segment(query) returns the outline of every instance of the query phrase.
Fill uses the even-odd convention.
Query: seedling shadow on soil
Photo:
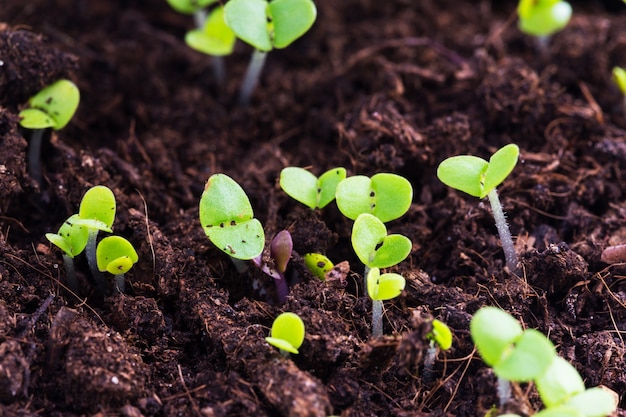
[[[551,37],[545,53],[540,53],[534,40],[519,31],[515,18],[516,2],[318,1],[315,25],[288,48],[270,53],[248,107],[237,106],[238,91],[251,51],[240,42],[225,60],[229,73],[224,86],[214,83],[210,60],[183,43],[194,22],[157,0],[95,2],[7,0],[0,11],[0,264],[0,415],[242,416],[482,416],[498,404],[495,376],[476,354],[469,332],[470,317],[483,305],[495,305],[511,313],[525,327],[549,336],[559,355],[574,366],[589,388],[604,385],[618,393],[626,393],[626,267],[601,261],[603,250],[626,241],[626,126],[622,95],[612,81],[611,68],[626,65],[626,6],[621,2],[572,2],[573,16],[565,28]],[[408,259],[385,272],[401,274],[407,282],[400,296],[384,303],[385,336],[370,338],[371,304],[365,296],[360,263],[349,242],[353,221],[342,216],[334,203],[313,210],[290,198],[278,186],[282,168],[302,166],[319,175],[334,167],[345,167],[349,176],[392,172],[409,179],[415,193],[407,215],[385,224],[389,234],[403,234],[413,242]],[[290,289],[284,305],[267,302],[252,273],[239,273],[227,255],[208,240],[199,222],[198,204],[208,178],[219,172],[232,177],[245,191],[267,237],[288,229],[294,245],[287,273]],[[117,198],[115,233],[132,241],[140,260],[125,275],[126,293],[97,296],[86,262],[75,262],[76,278],[84,299],[67,292],[61,254],[44,238],[74,212],[86,190],[95,185],[107,185]],[[437,165],[452,155],[488,156],[510,142],[520,146],[519,164],[498,190],[520,261],[519,274],[508,273],[488,204],[444,186],[436,177]],[[30,96],[58,79],[71,79],[81,91],[81,103],[70,123],[43,143],[41,184],[27,175],[27,132],[20,128],[18,115]],[[290,311],[300,316],[307,330],[298,354],[286,359],[265,341],[275,317]],[[452,329],[453,346],[437,355],[429,380],[421,379],[434,318]],[[528,416],[542,407],[535,388],[512,382],[513,398],[502,411]],[[307,271],[301,256],[319,252],[341,266],[341,279],[322,281]],[[625,415],[626,400],[622,397],[617,415]]]

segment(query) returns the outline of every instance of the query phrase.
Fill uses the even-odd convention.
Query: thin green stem
[[[28,167],[29,175],[37,184],[41,185],[43,179],[41,163],[41,153],[44,131],[45,133],[45,129],[34,129],[29,142],[28,153]]]
[[[493,215],[500,238],[504,253],[507,266],[510,272],[515,273],[517,272],[517,266],[518,260],[511,234],[496,189],[494,188],[488,195]]]
[[[239,99],[239,104],[245,106],[249,104],[252,93],[258,83],[260,75],[264,65],[267,54],[266,52],[255,49],[251,57],[240,92]]]

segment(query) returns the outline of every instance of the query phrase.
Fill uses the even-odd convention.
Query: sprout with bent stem
[[[38,184],[42,184],[42,172],[40,159],[44,131],[48,128],[59,130],[67,125],[76,111],[80,100],[80,93],[75,84],[68,80],[62,79],[46,87],[29,99],[29,107],[21,111],[19,115],[21,118],[20,125],[25,128],[34,130],[29,142],[28,159],[29,174]]]
[[[125,283],[124,274],[129,271],[138,260],[138,255],[131,243],[123,237],[117,236],[108,236],[101,240],[98,245],[96,250],[97,264],[99,271],[104,272],[106,271],[115,276],[115,288],[117,292],[124,293],[125,289]]]
[[[432,379],[432,374],[438,347],[444,350],[450,349],[452,345],[452,333],[449,327],[440,320],[434,319],[431,324],[433,329],[425,337],[430,341],[424,362],[424,366],[423,379],[425,383],[429,383]]]
[[[298,354],[298,350],[304,341],[305,333],[305,326],[302,320],[297,314],[289,312],[285,312],[276,317],[271,328],[270,336],[265,338],[265,339],[269,344],[278,348],[283,356],[287,357],[289,353]]]
[[[464,155],[447,158],[438,166],[437,176],[443,183],[450,187],[464,192],[468,194],[482,199],[488,196],[506,260],[506,265],[513,274],[517,271],[517,256],[509,228],[496,189],[512,171],[517,163],[520,149],[514,144],[509,144],[500,149],[491,156],[489,162],[479,157]]]

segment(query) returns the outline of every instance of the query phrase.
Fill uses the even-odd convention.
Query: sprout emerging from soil
[[[256,86],[266,58],[266,54],[274,48],[285,48],[308,31],[315,21],[317,13],[315,5],[312,0],[274,0],[270,2],[263,0],[231,0],[224,6],[226,24],[231,28],[238,38],[251,45],[255,48],[240,91],[239,101],[241,105],[248,105],[253,90]]]
[[[115,288],[117,292],[124,293],[125,289],[125,283],[124,274],[129,271],[138,260],[138,255],[131,243],[123,237],[117,236],[108,236],[101,240],[98,245],[96,250],[97,264],[99,271],[104,272],[108,272],[115,276]]]
[[[279,184],[285,193],[297,201],[307,206],[312,209],[323,208],[335,199],[335,195],[338,184],[346,178],[346,169],[341,167],[331,169],[327,171],[318,178],[309,171],[298,167],[287,167],[281,171]]]
[[[568,2],[560,0],[520,0],[517,10],[519,18],[518,26],[522,32],[537,38],[542,50],[546,50],[550,36],[566,27],[572,15],[572,7]]]
[[[358,175],[347,178],[339,183],[336,190],[336,201],[339,209],[343,215],[353,220],[363,213],[368,213],[377,217],[384,223],[399,218],[407,212],[412,201],[413,191],[411,184],[406,178],[395,174],[387,173],[380,173],[370,177]]]
[[[369,297],[372,299],[372,337],[380,337],[383,333],[383,301],[392,299],[401,294],[405,287],[406,283],[405,279],[401,275],[394,273],[386,273],[381,275],[379,268],[374,267],[369,270],[367,277],[367,289]]]
[[[432,331],[426,335],[427,338],[430,342],[424,361],[424,369],[423,378],[425,383],[429,383],[432,379],[433,369],[437,352],[437,347],[443,350],[447,350],[451,348],[452,344],[452,333],[449,327],[440,320],[434,319],[432,322]]]
[[[45,235],[48,240],[63,251],[63,259],[66,272],[66,282],[69,289],[76,294],[79,294],[78,282],[76,277],[73,259],[83,252],[87,244],[89,233],[87,228],[76,223],[79,219],[78,214],[74,214],[67,219],[58,230],[57,234],[49,233]]]
[[[304,341],[305,333],[305,326],[302,320],[296,313],[286,312],[280,314],[274,321],[271,328],[270,336],[265,338],[265,339],[269,344],[278,348],[284,356],[288,356],[289,353],[298,354],[298,350]]]
[[[319,279],[325,282],[327,273],[335,267],[332,261],[324,255],[319,253],[308,253],[303,256],[305,266]]]
[[[288,287],[285,275],[292,253],[293,247],[293,243],[291,235],[288,230],[281,230],[274,238],[270,244],[270,262],[264,262],[261,254],[252,261],[267,275],[273,279],[275,285],[279,305],[284,303],[288,294]]]
[[[464,192],[468,194],[482,199],[488,196],[506,260],[506,265],[512,273],[517,272],[517,256],[509,228],[496,189],[512,171],[517,163],[520,149],[514,144],[509,144],[500,149],[491,156],[489,162],[479,157],[464,155],[452,157],[445,160],[438,166],[437,176],[443,183],[450,187]]]
[[[58,131],[67,125],[76,111],[80,100],[80,93],[76,85],[68,80],[62,79],[46,87],[29,99],[29,107],[21,111],[19,115],[21,118],[20,125],[25,128],[34,130],[29,142],[28,159],[29,174],[38,184],[42,184],[41,150],[44,132],[48,127]]]
[[[626,69],[617,66],[612,69],[612,78],[616,86],[617,86],[623,97],[623,109],[625,117],[626,115]]]

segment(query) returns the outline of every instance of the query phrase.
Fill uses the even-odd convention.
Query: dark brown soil
[[[626,241],[626,119],[620,96],[609,78],[613,65],[626,66],[626,6],[619,0],[575,2],[573,22],[542,51],[515,27],[514,1],[412,1],[336,0],[318,1],[319,18],[310,32],[288,49],[271,52],[250,107],[236,106],[237,90],[251,50],[241,43],[227,60],[228,84],[219,86],[212,80],[210,59],[185,47],[182,39],[193,19],[175,13],[162,0],[98,1],[6,0],[0,3],[0,336],[0,416],[331,416],[482,416],[496,403],[495,378],[473,349],[468,326],[472,314],[483,305],[500,305],[530,327],[548,334],[562,356],[575,365],[588,386],[605,385],[620,394],[626,393],[626,266],[602,262],[603,249]],[[400,298],[386,303],[385,338],[369,338],[370,304],[362,296],[361,267],[349,243],[350,224],[333,205],[314,213],[287,197],[276,184],[284,166],[307,166],[316,174],[343,165],[351,174],[398,173],[411,180],[416,193],[409,213],[388,226],[413,240],[411,257],[394,269],[407,277],[407,288]],[[198,202],[207,178],[218,171],[230,175],[244,187],[269,237],[285,227],[293,233],[295,252],[291,267],[300,273],[284,306],[253,289],[254,272],[239,274],[228,258],[208,241],[198,221]],[[135,244],[141,260],[127,276],[128,293],[104,298],[95,294],[84,260],[77,267],[84,293],[78,297],[65,291],[62,255],[43,238],[76,211],[84,190],[99,183],[113,189],[119,205],[114,231]],[[435,174],[438,163],[449,156],[465,153],[486,157],[502,145],[514,142],[521,146],[521,162],[499,189],[523,265],[519,278],[503,270],[504,260],[488,204],[442,186]],[[69,127],[49,135],[43,152],[44,182],[36,185],[26,172],[27,132],[19,128],[17,114],[31,94],[60,77],[69,77],[79,85],[83,101]],[[264,341],[273,319],[281,310],[299,313],[308,331],[300,354],[286,359]],[[304,271],[300,255],[312,250],[324,252],[334,261],[351,263],[345,286],[323,283]],[[421,378],[430,319],[444,320],[454,331],[454,347],[438,356],[432,381]],[[539,408],[537,392],[523,384],[507,410],[526,415]],[[626,416],[624,395],[617,414]]]

